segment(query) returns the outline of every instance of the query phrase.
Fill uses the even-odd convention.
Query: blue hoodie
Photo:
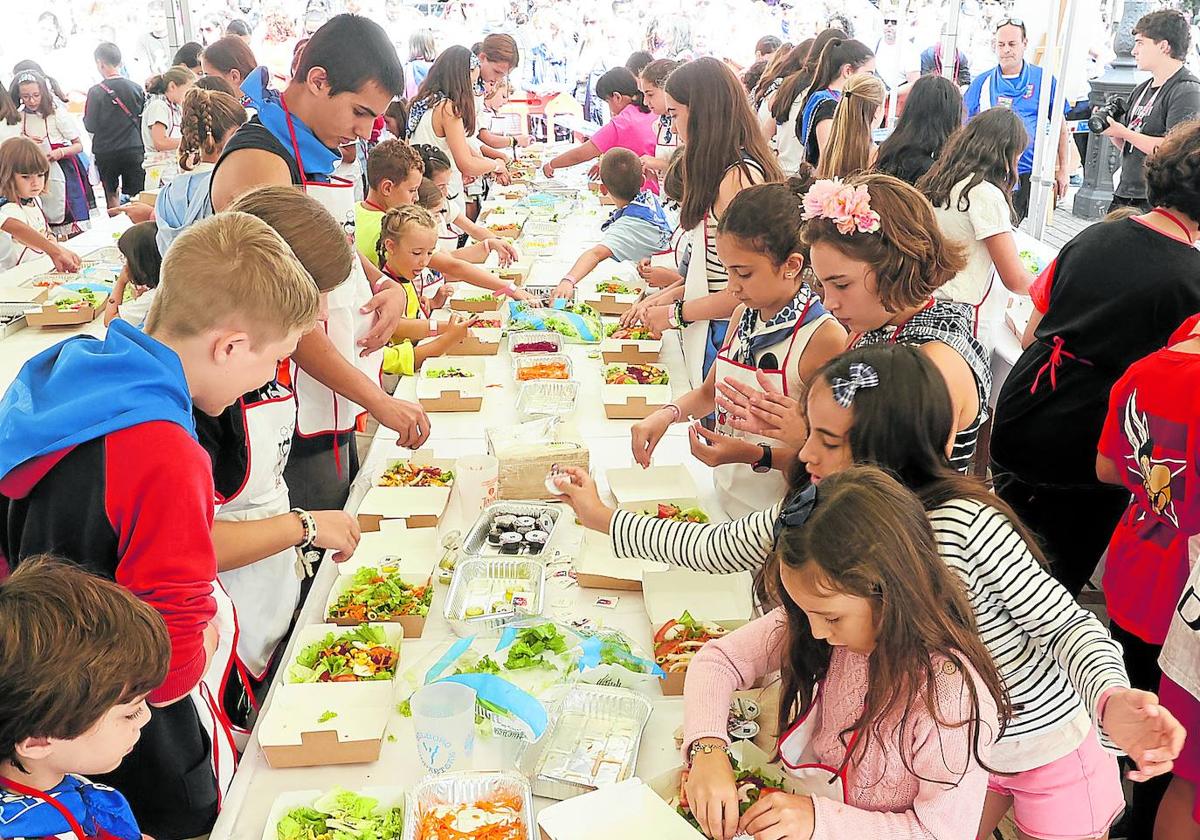
[[[103,340],[88,336],[71,337],[28,360],[0,400],[0,479],[31,459],[58,452],[142,423],[165,420],[179,425],[195,438],[192,401],[181,363],[174,351],[122,320],[114,320]]]
[[[209,190],[213,170],[203,171],[182,174],[161,190],[155,205],[155,213],[158,230],[156,240],[160,255],[165,256],[169,246],[180,233],[194,223],[208,217],[213,213]]]

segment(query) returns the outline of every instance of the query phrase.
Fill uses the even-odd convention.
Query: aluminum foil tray
[[[455,571],[444,605],[443,614],[452,631],[460,637],[496,632],[505,625],[514,621],[540,616],[543,612],[545,599],[545,567],[540,561],[528,559],[473,558],[460,561]],[[483,610],[481,615],[469,616],[468,611]]]
[[[530,353],[534,351],[522,351],[521,346],[543,342],[553,344],[556,349],[552,351],[535,351],[539,353],[550,352],[557,353],[561,352],[563,343],[561,334],[550,331],[522,331],[510,333],[509,350],[510,354]]]
[[[484,801],[492,801],[499,797],[512,798],[519,802],[525,837],[529,840],[537,840],[531,788],[527,780],[515,772],[462,772],[427,778],[412,788],[407,799],[404,840],[436,840],[435,837],[421,835],[419,823],[423,814],[438,806],[468,806]]]
[[[487,536],[493,525],[496,517],[502,515],[529,516],[537,520],[541,530],[549,534],[547,549],[553,544],[563,509],[561,505],[553,505],[535,502],[505,501],[492,504],[485,508],[464,539],[462,553],[463,557],[532,558],[541,561],[548,559],[547,552],[543,551],[541,555],[503,555],[498,547],[487,544]]]
[[[568,380],[573,374],[573,366],[571,358],[563,353],[526,353],[513,356],[513,378],[520,383],[519,374],[521,370],[543,364],[560,363],[565,366]],[[553,381],[566,381],[564,380],[549,380]],[[528,382],[537,380],[524,380]]]

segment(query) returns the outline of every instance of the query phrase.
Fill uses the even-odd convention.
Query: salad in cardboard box
[[[399,656],[399,637],[390,638],[386,630],[378,625],[362,624],[350,631],[337,627],[321,632],[325,625],[304,628],[301,636],[318,636],[302,646],[287,671],[287,683],[348,683],[389,681],[395,679]]]
[[[298,792],[281,796],[274,810],[288,809],[269,819],[263,840],[402,840],[405,817],[404,799],[401,791],[397,790],[389,795],[380,791],[379,797],[351,792],[340,787],[335,787],[326,793],[315,796],[306,804],[298,804],[288,807],[287,802],[302,798],[306,799],[317,792]]]

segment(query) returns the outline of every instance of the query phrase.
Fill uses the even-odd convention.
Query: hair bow
[[[877,372],[870,364],[860,363],[854,363],[849,366],[849,378],[834,377],[831,384],[834,399],[842,408],[849,408],[853,404],[854,398],[858,390],[876,387],[881,383]]]
[[[774,541],[777,545],[781,533],[784,528],[795,528],[803,526],[811,516],[817,502],[817,484],[809,483],[803,489],[786,499],[774,524]]]
[[[824,218],[833,222],[841,234],[848,235],[855,233],[875,233],[881,230],[881,216],[871,208],[867,185],[849,186],[838,179],[817,181],[805,195],[803,219],[807,220]]]

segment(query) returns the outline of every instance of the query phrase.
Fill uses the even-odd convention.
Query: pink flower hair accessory
[[[842,235],[878,233],[881,228],[881,216],[871,208],[867,185],[850,186],[837,179],[816,181],[805,196],[803,219],[826,219],[832,221]]]

